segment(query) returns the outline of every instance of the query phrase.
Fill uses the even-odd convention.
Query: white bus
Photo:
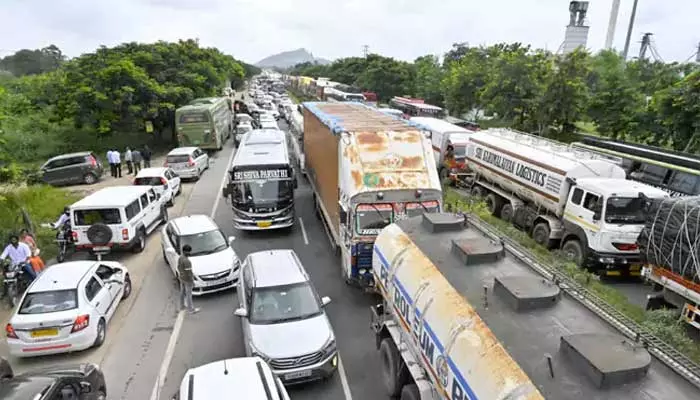
[[[364,95],[360,93],[352,93],[344,92],[338,89],[331,87],[325,87],[323,93],[325,101],[334,102],[348,102],[346,101],[363,102],[363,104],[366,100]]]

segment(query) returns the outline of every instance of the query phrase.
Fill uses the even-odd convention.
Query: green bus
[[[178,141],[180,146],[196,146],[203,149],[216,150],[221,150],[225,142],[231,135],[233,128],[233,113],[230,99],[226,97],[197,98],[189,104],[177,109],[175,115],[175,124]]]

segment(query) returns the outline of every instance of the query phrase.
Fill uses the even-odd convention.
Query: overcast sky
[[[304,47],[317,56],[331,59],[362,54],[362,45],[368,45],[371,52],[408,60],[427,53],[442,54],[455,42],[467,42],[472,45],[517,41],[556,50],[562,42],[568,18],[568,0],[200,0],[0,0],[0,57],[22,48],[39,48],[54,43],[70,56],[92,51],[100,45],[112,46],[125,41],[147,42],[185,38],[198,38],[201,44],[215,47],[244,61],[255,62],[274,53]],[[656,47],[664,60],[685,61],[693,54],[700,38],[699,24],[700,0],[640,0],[630,53],[637,54],[642,33],[653,32]],[[587,47],[595,51],[603,47],[608,24],[612,0],[590,0],[588,19],[590,30]],[[615,47],[622,50],[633,0],[622,0],[615,38]]]

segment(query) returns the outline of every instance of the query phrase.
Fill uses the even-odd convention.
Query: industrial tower
[[[566,28],[565,38],[561,48],[562,53],[567,54],[579,47],[586,47],[589,29],[589,26],[585,25],[585,20],[589,2],[587,1],[571,1],[569,5],[570,19],[569,23]]]

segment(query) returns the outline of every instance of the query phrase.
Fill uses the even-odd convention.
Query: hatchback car
[[[280,379],[275,376],[265,361],[258,357],[244,357],[217,361],[189,369],[185,374],[181,382],[179,393],[172,398],[172,400],[205,400],[221,398],[221,393],[229,393],[234,398],[250,400],[262,399],[269,400],[290,400],[289,396]]]
[[[143,168],[136,176],[133,183],[134,185],[143,186],[152,186],[157,193],[162,197],[168,206],[172,206],[174,203],[174,198],[181,193],[181,179],[171,168],[163,167]]]
[[[251,123],[252,122],[241,122],[237,127],[235,138],[235,144],[238,145],[241,141],[244,135],[248,132],[253,130],[254,129]]]
[[[93,152],[79,152],[77,153],[63,154],[50,159],[40,167],[41,176],[43,181],[48,184],[57,186],[83,183],[88,184],[92,184],[98,181],[102,177],[104,170],[103,166],[101,162]]]
[[[244,341],[247,355],[260,357],[269,363],[274,372],[286,385],[327,378],[332,375],[337,368],[338,358],[334,332],[323,308],[332,300],[328,297],[319,298],[308,276],[295,252],[291,250],[268,250],[249,254],[242,265],[242,278],[239,282],[237,293],[240,306],[234,313],[242,319]]]
[[[128,271],[125,266],[117,262],[105,261],[74,261],[55,265],[47,269],[34,280],[27,290],[5,329],[10,354],[16,357],[28,357],[77,351],[100,346],[105,342],[107,326],[121,301],[131,295],[132,287]]]
[[[182,147],[171,150],[167,156],[163,167],[170,167],[176,174],[182,178],[188,178],[198,180],[203,172],[205,170],[209,168],[209,158],[206,152],[197,147]]]
[[[75,365],[55,366],[50,367],[15,375],[6,360],[2,359],[0,369],[0,399],[7,400],[60,400],[64,399],[89,400],[105,400],[107,395],[105,377],[98,365],[91,363],[84,363]]]
[[[194,275],[194,282],[193,295],[198,295],[216,292],[234,288],[238,280],[240,268],[240,260],[231,245],[235,238],[231,236],[227,239],[221,230],[211,218],[205,215],[190,215],[171,220],[161,231],[161,238],[162,250],[165,261],[170,267],[175,277],[177,277],[177,266],[179,258],[185,245],[190,245],[192,249],[189,258],[192,264],[192,271]]]

